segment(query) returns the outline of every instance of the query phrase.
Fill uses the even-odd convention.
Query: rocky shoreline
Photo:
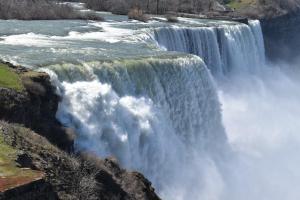
[[[44,173],[44,176],[38,179],[34,178],[25,184],[19,184],[14,187],[0,190],[0,199],[68,199],[93,199],[110,200],[114,199],[135,200],[160,200],[149,181],[141,174],[137,172],[132,172],[122,169],[114,158],[101,159],[88,152],[75,153],[73,150],[73,142],[75,138],[75,133],[71,130],[64,127],[56,120],[55,115],[59,101],[59,97],[55,94],[54,89],[51,85],[50,78],[47,74],[40,72],[36,72],[18,66],[14,66],[8,63],[4,63],[10,70],[19,76],[23,86],[23,90],[19,91],[10,88],[0,87],[0,135],[3,139],[3,143],[16,152],[16,157],[12,161],[19,169],[28,169]],[[2,180],[12,177],[21,179],[22,177],[12,176],[2,176],[0,172],[0,185]],[[5,169],[4,164],[0,162],[0,170]],[[3,151],[0,155],[8,156]]]

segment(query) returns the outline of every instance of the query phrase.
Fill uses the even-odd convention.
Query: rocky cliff
[[[31,168],[45,173],[44,179],[36,183],[34,179],[24,186],[12,187],[2,195],[3,199],[28,199],[32,200],[37,199],[59,199],[68,200],[81,199],[122,200],[120,199],[129,200],[159,200],[158,196],[155,194],[150,182],[142,175],[136,172],[129,172],[119,167],[118,163],[114,159],[110,158],[102,160],[91,154],[85,153],[75,155],[71,155],[59,149],[51,144],[43,137],[26,128],[16,124],[10,124],[6,122],[0,121],[0,126],[2,134],[6,143],[18,151],[21,158],[16,160],[21,167]]]
[[[67,150],[72,150],[74,135],[71,131],[61,126],[55,117],[57,108],[58,107],[59,97],[53,92],[54,90],[50,82],[50,77],[45,73],[30,71],[19,66],[14,66],[8,63],[5,63],[10,69],[14,73],[18,76],[21,81],[20,86],[21,89],[16,90],[16,88],[0,87],[0,119],[15,123],[23,124],[25,126],[37,132],[62,149]]]
[[[91,153],[81,152],[76,153],[72,151],[73,141],[75,134],[70,130],[63,127],[56,121],[55,116],[56,110],[59,102],[59,98],[54,92],[47,74],[38,72],[34,72],[21,67],[17,67],[6,63],[0,65],[0,146],[3,151],[0,151],[0,199],[63,199],[72,200],[76,199],[127,200],[159,200],[149,181],[141,174],[137,172],[130,172],[120,167],[115,159],[111,158],[101,159]],[[5,72],[14,73],[17,78],[13,84],[11,80],[5,80]]]
[[[300,29],[300,11],[296,11],[298,12],[293,12],[277,17],[269,19],[265,19],[261,20],[262,27],[265,41],[266,51],[267,56],[270,60],[277,61],[295,62],[295,61],[299,60],[300,50],[300,39],[299,35]]]

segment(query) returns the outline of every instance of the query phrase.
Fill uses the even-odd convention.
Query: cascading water
[[[182,55],[164,56],[154,58],[124,59],[113,61],[91,62],[84,62],[84,71],[81,65],[71,67],[67,64],[47,67],[56,73],[58,80],[65,80],[60,87],[60,94],[64,97],[57,114],[58,119],[67,126],[71,126],[78,132],[79,136],[76,143],[77,149],[86,149],[94,152],[101,156],[115,155],[123,166],[143,172],[154,184],[159,190],[164,199],[220,199],[220,194],[214,188],[219,187],[222,192],[223,183],[220,164],[229,151],[225,134],[222,124],[220,107],[215,86],[208,70],[199,57]],[[246,59],[246,52],[250,52],[251,58],[246,60],[247,66],[244,72],[253,71],[248,65],[261,61],[255,48],[258,44],[256,37],[262,36],[257,29],[251,28],[245,25],[236,25],[217,28],[163,28],[155,29],[155,37],[160,45],[165,42],[171,45],[172,50],[199,55],[203,54],[208,66],[214,66],[213,71],[223,76],[240,70],[241,59]],[[182,189],[178,189],[181,183],[187,186]],[[233,56],[238,52],[240,57]],[[170,40],[165,41],[164,36]]]
[[[300,140],[297,133],[300,128],[298,121],[299,115],[300,83],[291,79],[281,68],[267,66],[265,59],[262,32],[258,21],[250,21],[249,25],[205,20],[180,19],[180,23],[175,25],[153,22],[148,24],[124,21],[124,17],[109,15],[111,20],[121,21],[100,23],[77,21],[51,21],[46,23],[37,21],[10,21],[9,27],[19,27],[7,33],[7,21],[0,21],[0,58],[12,61],[31,67],[41,68],[49,73],[62,98],[57,115],[58,119],[67,126],[73,127],[77,132],[76,148],[95,152],[102,157],[113,155],[117,157],[122,166],[143,172],[151,181],[163,200],[252,200],[256,199],[269,200],[299,200],[300,196],[294,185],[300,185],[299,160],[298,155]],[[153,36],[149,38],[145,37],[141,33]],[[59,27],[53,31],[53,26]]]
[[[80,73],[80,67],[69,69],[69,74],[81,74],[84,78],[76,76],[71,77],[71,83],[63,82],[60,87],[63,98],[57,116],[62,123],[76,129],[79,135],[76,143],[77,149],[86,149],[94,152],[101,156],[115,155],[121,164],[131,169],[138,169],[153,181],[155,185],[163,188],[178,179],[174,176],[179,174],[178,170],[182,168],[188,169],[195,160],[199,160],[200,154],[214,150],[225,148],[226,138],[221,122],[220,108],[214,85],[206,67],[200,58],[195,56],[181,56],[169,58],[153,58],[134,60],[127,60],[99,63],[100,62],[86,63],[90,68],[89,72],[93,75],[89,75],[85,72]],[[61,71],[65,71],[62,66],[49,67],[58,75],[58,79],[66,80]],[[90,81],[75,81],[91,77]]]
[[[154,30],[155,38],[160,46],[170,51],[176,51],[188,53],[200,56],[205,62],[215,76],[223,76],[230,73],[239,72],[243,71],[247,73],[253,72],[257,72],[264,62],[264,50],[262,32],[258,21],[250,21],[249,26],[240,24],[238,25],[225,25],[218,27],[196,27],[192,28],[170,27],[159,28]]]
[[[296,153],[299,149],[300,139],[297,135],[300,129],[298,121],[300,114],[298,101],[300,97],[299,81],[292,78],[289,73],[279,66],[269,64],[265,62],[263,39],[259,21],[250,21],[249,27],[245,25],[231,26],[224,26],[216,28],[195,28],[191,29],[181,28],[160,28],[155,31],[155,37],[161,47],[174,51],[179,51],[198,55],[203,58],[217,79],[220,99],[223,106],[223,119],[229,142],[233,151],[229,160],[219,163],[222,183],[221,191],[215,188],[214,192],[220,196],[209,196],[205,199],[247,200],[260,199],[273,199],[280,200],[284,199],[295,200],[300,199],[300,193],[294,186],[300,184],[300,174],[298,168],[300,161]],[[214,50],[205,51],[208,45]],[[219,78],[225,75],[226,79]],[[214,181],[218,186],[219,181]],[[210,53],[218,51],[220,53]],[[205,192],[210,194],[210,190]]]

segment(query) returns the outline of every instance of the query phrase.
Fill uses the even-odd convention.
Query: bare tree
[[[96,16],[86,16],[76,11],[70,6],[66,4],[58,4],[57,2],[48,0],[8,0],[0,0],[0,19],[13,19],[32,20],[36,20],[59,19],[87,19],[91,17],[95,20],[101,20],[101,18]]]

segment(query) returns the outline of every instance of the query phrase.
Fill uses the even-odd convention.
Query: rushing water
[[[264,51],[262,35],[259,23],[258,21],[250,21],[250,26],[240,24],[239,26],[213,27],[208,28],[206,27],[174,27],[166,27],[155,29],[155,37],[159,44],[160,45],[170,51],[176,51],[188,53],[200,56],[205,62],[215,76],[222,76],[243,71],[247,73],[257,72],[264,62]]]
[[[190,20],[181,18],[179,24],[173,24],[153,21],[146,24],[128,20],[126,18],[99,12],[107,18],[108,22],[70,21],[0,21],[0,58],[48,72],[62,99],[56,116],[63,124],[74,128],[78,134],[75,149],[92,151],[103,157],[113,155],[117,157],[122,166],[143,172],[152,182],[163,199],[174,200],[249,200],[257,199],[298,200],[300,196],[297,186],[300,182],[300,160],[297,155],[300,143],[298,135],[300,110],[299,108],[300,84],[278,66],[268,64],[265,59],[262,33],[258,21],[253,21],[248,25],[230,22],[207,20]]]

